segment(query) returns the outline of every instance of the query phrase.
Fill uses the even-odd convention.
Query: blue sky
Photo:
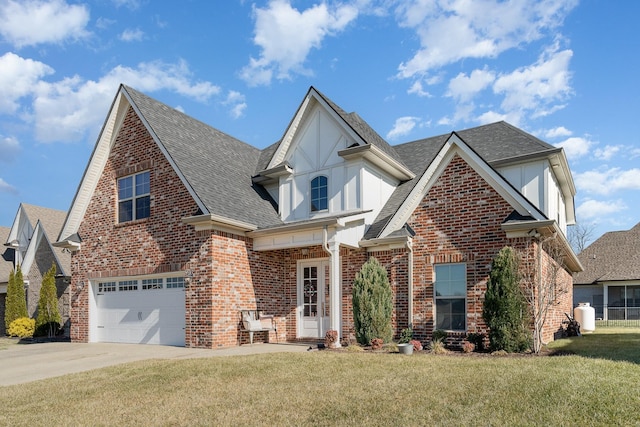
[[[252,2],[247,0],[158,2],[147,0],[0,0],[0,226],[10,226],[21,202],[68,210],[101,127],[120,83],[125,83],[200,120],[262,149],[279,139],[311,84],[348,111],[355,111],[393,145],[503,119],[566,151],[577,188],[576,207],[578,222],[594,226],[594,239],[607,231],[628,229],[640,221],[640,92],[637,75],[640,64],[640,37],[636,36],[640,1],[520,0],[370,0],[314,1],[277,0]]]

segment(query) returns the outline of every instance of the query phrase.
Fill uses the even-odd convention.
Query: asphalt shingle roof
[[[640,222],[628,231],[618,231],[606,233],[586,248],[577,256],[584,267],[584,271],[577,273],[574,277],[574,284],[582,285],[605,281],[640,280]]]
[[[500,162],[535,155],[549,154],[560,150],[503,121],[498,122],[456,132],[462,140],[466,143],[479,155],[491,165]],[[365,239],[377,238],[388,222],[404,201],[426,170],[451,134],[444,134],[394,146],[395,150],[403,161],[416,176],[398,186],[374,222],[365,234]]]
[[[256,169],[262,154],[260,150],[176,110],[129,87],[123,86],[127,93],[180,170],[210,213],[256,225],[261,228],[282,223],[267,192],[261,186],[252,184],[251,178]]]
[[[21,205],[29,221],[34,229],[39,220],[50,245],[55,242],[62,229],[66,218],[67,212],[39,206],[22,203]],[[71,275],[71,257],[69,253],[64,252],[62,248],[51,246],[66,275]]]
[[[180,112],[129,87],[123,85],[124,89],[203,203],[211,213],[253,224],[261,228],[270,228],[283,224],[279,217],[273,201],[261,185],[252,183],[251,178],[266,167],[278,146],[279,142],[260,150]],[[327,103],[366,143],[374,145],[413,172],[416,177],[398,186],[366,234],[365,239],[378,237],[386,224],[401,205],[450,135],[445,134],[398,145],[391,146],[356,113],[347,113],[327,97],[316,90]],[[456,132],[467,144],[490,164],[512,161],[525,156],[548,154],[560,150],[505,122],[498,122]]]

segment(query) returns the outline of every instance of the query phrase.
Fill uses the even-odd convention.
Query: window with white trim
[[[455,331],[466,331],[466,295],[467,291],[466,268],[466,264],[440,264],[434,266],[434,270],[435,278],[434,282],[435,298],[435,328],[439,329]]]
[[[328,208],[328,177],[321,175],[314,178],[311,182],[311,211],[313,212],[327,210]]]
[[[149,217],[150,215],[150,171],[143,172],[118,179],[118,222],[121,223]]]

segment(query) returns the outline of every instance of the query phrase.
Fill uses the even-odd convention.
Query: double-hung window
[[[327,210],[328,208],[328,180],[326,176],[321,175],[314,178],[311,182],[311,211],[313,212]]]
[[[435,317],[436,329],[450,330],[455,331],[466,331],[466,264],[441,264],[435,266]]]
[[[149,171],[143,172],[118,179],[118,221],[121,223],[149,217],[150,215],[150,175]]]

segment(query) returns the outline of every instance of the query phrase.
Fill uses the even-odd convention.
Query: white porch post
[[[338,333],[338,346],[342,337],[341,330],[341,296],[342,292],[341,285],[341,264],[339,243],[329,243],[329,251],[331,255],[330,260],[330,329],[336,330]]]

